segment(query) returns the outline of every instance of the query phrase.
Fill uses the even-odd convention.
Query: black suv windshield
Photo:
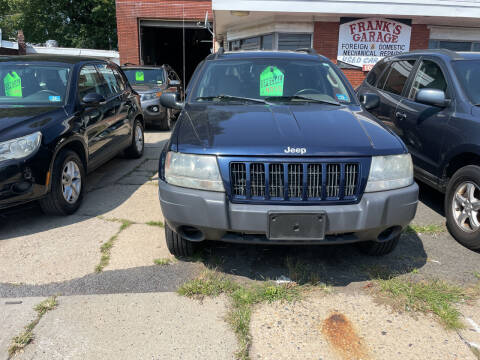
[[[480,60],[462,60],[460,61],[456,61],[453,63],[456,74],[466,94],[474,105],[480,106]]]
[[[38,63],[22,64],[7,62],[0,62],[0,105],[5,104],[12,105],[43,105],[64,106],[70,70],[68,66],[53,66],[43,63]]]
[[[346,86],[335,69],[329,63],[321,61],[299,60],[267,58],[259,59],[244,59],[208,61],[191,97],[195,101],[237,101],[241,98],[265,100],[269,102],[282,101],[317,101],[335,104],[352,102]]]
[[[155,86],[162,85],[165,81],[164,77],[164,73],[163,69],[159,68],[155,69],[135,68],[124,68],[123,70],[129,81],[131,85],[148,85]]]

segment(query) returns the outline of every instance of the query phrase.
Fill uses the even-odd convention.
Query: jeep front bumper
[[[232,204],[225,193],[213,192],[178,187],[159,180],[159,198],[164,217],[171,228],[187,239],[193,241],[214,240],[243,243],[284,244],[334,244],[349,243],[372,240],[377,241],[388,241],[400,233],[415,216],[418,200],[418,187],[416,183],[404,188],[376,193],[365,193],[359,203],[350,205],[316,205],[294,206],[286,204],[270,205]],[[289,213],[287,212],[325,213],[325,238],[321,240],[282,240],[272,241],[267,238],[269,227],[269,213],[274,212]]]

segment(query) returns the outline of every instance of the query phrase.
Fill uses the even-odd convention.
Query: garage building
[[[185,65],[185,76],[187,81],[198,62],[220,44],[231,51],[263,49],[294,50],[298,48],[312,47],[319,53],[325,55],[340,66],[355,87],[362,82],[369,69],[382,57],[411,50],[429,48],[444,48],[462,51],[480,51],[480,3],[474,0],[410,0],[394,1],[360,0],[218,0],[209,1],[197,0],[175,1],[171,0],[117,0],[117,17],[120,58],[122,63],[128,62],[136,64],[159,64],[168,63],[181,74]],[[203,27],[207,13],[214,32],[214,43],[209,31]]]

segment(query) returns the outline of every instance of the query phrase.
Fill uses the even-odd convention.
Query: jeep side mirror
[[[359,100],[360,102],[366,110],[370,110],[376,108],[380,105],[380,100],[379,96],[373,93],[367,93],[359,95]]]
[[[184,105],[184,102],[178,101],[179,93],[166,92],[161,95],[160,100],[161,105],[162,105],[167,108],[175,109],[179,110],[183,109]]]
[[[418,91],[415,97],[415,101],[423,104],[430,105],[440,107],[444,107],[448,106],[449,102],[446,98],[445,92],[441,90],[437,89],[427,88],[423,88]]]
[[[103,95],[93,92],[87,94],[82,98],[82,102],[86,105],[91,106],[96,106],[100,105],[106,101],[105,97]]]

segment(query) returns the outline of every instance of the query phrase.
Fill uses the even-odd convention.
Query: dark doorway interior
[[[141,31],[141,38],[142,60],[144,65],[156,65],[169,64],[177,73],[183,81],[183,33],[182,28],[174,27],[158,27],[142,26]],[[185,28],[185,79],[187,84],[192,74],[199,62],[203,60],[210,52],[212,45],[212,36],[208,30],[200,28]]]

